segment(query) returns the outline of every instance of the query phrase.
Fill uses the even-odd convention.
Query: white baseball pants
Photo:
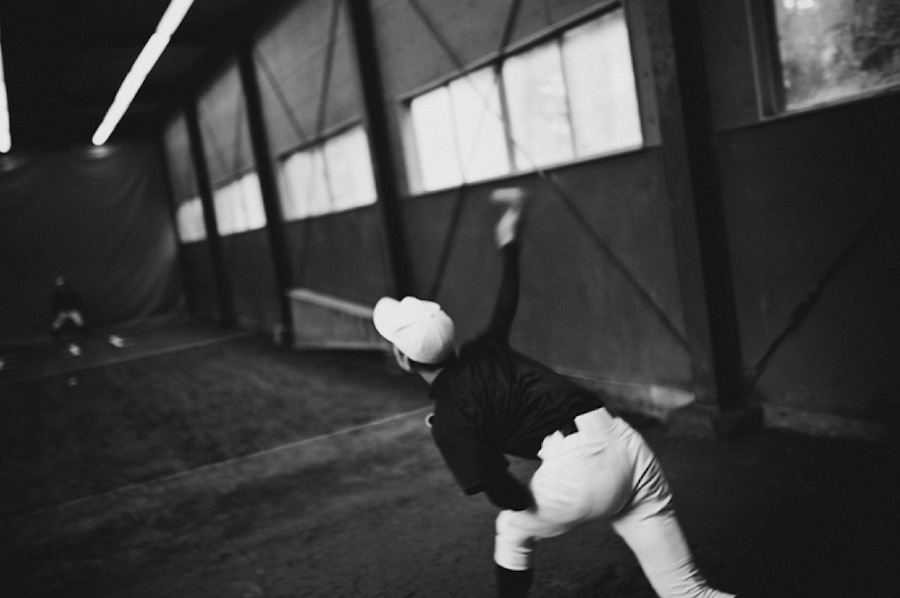
[[[542,462],[529,483],[536,505],[525,511],[502,510],[496,521],[495,562],[503,567],[512,570],[530,570],[533,547],[538,540],[560,535],[577,526],[596,519],[606,519],[633,551],[655,592],[662,598],[725,598],[734,596],[710,588],[697,569],[674,513],[671,492],[656,458],[641,436],[623,420],[612,417],[605,408],[578,416],[575,421],[579,431],[566,437],[558,431],[544,439],[539,455]]]

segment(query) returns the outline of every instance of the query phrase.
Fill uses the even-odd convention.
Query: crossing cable
[[[259,51],[254,51],[255,62],[261,67],[264,75],[290,125],[297,139],[301,145],[306,143],[310,139],[308,135],[294,113],[266,58]]]
[[[198,120],[201,133],[205,133],[204,138],[208,138],[212,148],[212,153],[218,163],[223,171],[227,171],[229,166],[229,162],[215,134],[216,127],[209,127],[204,113],[198,110]],[[211,186],[214,186],[215,181],[210,181]]]
[[[449,258],[459,225],[463,209],[465,203],[464,199],[468,185],[464,183],[457,188],[456,196],[451,217],[439,257],[431,287],[426,296],[427,299],[435,301],[441,289],[444,280]]]
[[[775,337],[761,356],[747,372],[747,379],[750,387],[754,386],[766,369],[771,358],[791,333],[797,329],[808,316],[819,300],[824,290],[846,264],[849,259],[889,210],[897,205],[897,198],[900,193],[900,187],[894,187],[892,191],[874,208],[868,217],[853,236],[848,244],[833,262],[817,285],[807,294],[793,310],[782,330]]]
[[[601,236],[588,223],[587,219],[570,198],[544,168],[536,164],[527,151],[512,135],[508,134],[509,140],[531,166],[534,171],[547,183],[554,194],[569,211],[579,227],[615,268],[627,281],[645,304],[651,310],[661,323],[687,351],[691,351],[690,343],[680,328],[675,324],[662,307]],[[416,0],[406,0],[459,72],[465,72],[465,65],[440,32],[424,12]],[[513,21],[519,5],[519,0],[514,0],[503,33],[503,39],[495,68],[495,84],[500,80],[500,64],[511,34]],[[495,116],[502,119],[502,115],[493,110],[488,99],[476,87],[475,91],[483,102],[486,110],[494,112]],[[434,288],[439,288],[439,284],[435,283]]]
[[[668,314],[619,257],[608,243],[589,225],[585,216],[551,176],[544,169],[538,169],[538,174],[548,183],[555,194],[572,214],[576,223],[607,259],[629,283],[645,304],[657,317],[660,322],[686,350],[691,351],[691,345],[683,332],[671,319]]]
[[[330,82],[333,65],[338,27],[343,4],[342,0],[337,0],[332,3],[332,9],[330,17],[326,50],[324,58],[324,62],[316,124],[315,138],[320,138],[324,130],[327,102],[330,89]]]

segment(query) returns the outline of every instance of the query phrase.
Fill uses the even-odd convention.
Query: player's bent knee
[[[494,557],[496,564],[513,571],[522,571],[531,568],[531,556],[537,540],[534,534],[516,523],[520,518],[518,512],[505,510],[500,512],[496,520],[496,529]]]

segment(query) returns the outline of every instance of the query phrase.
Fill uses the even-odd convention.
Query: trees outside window
[[[557,34],[522,51],[510,55],[411,99],[407,107],[411,143],[406,148],[414,190],[430,191],[595,156],[631,150],[644,144],[625,12],[619,7],[583,24]]]
[[[900,0],[772,0],[780,65],[784,110],[798,109],[840,100],[896,86],[900,81]]]

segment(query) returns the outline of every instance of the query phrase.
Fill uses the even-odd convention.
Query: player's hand
[[[496,226],[495,235],[497,245],[501,248],[517,239],[521,231],[521,225],[522,215],[528,196],[527,192],[521,188],[502,188],[494,191],[491,195],[491,202],[505,207],[504,212]]]
[[[502,509],[520,511],[530,508],[534,503],[533,497],[528,487],[511,475],[508,471],[504,472],[492,478],[485,483],[484,491],[491,503]]]
[[[510,187],[506,188],[500,188],[493,191],[490,197],[492,203],[508,208],[522,209],[528,196],[527,191],[520,187]]]

